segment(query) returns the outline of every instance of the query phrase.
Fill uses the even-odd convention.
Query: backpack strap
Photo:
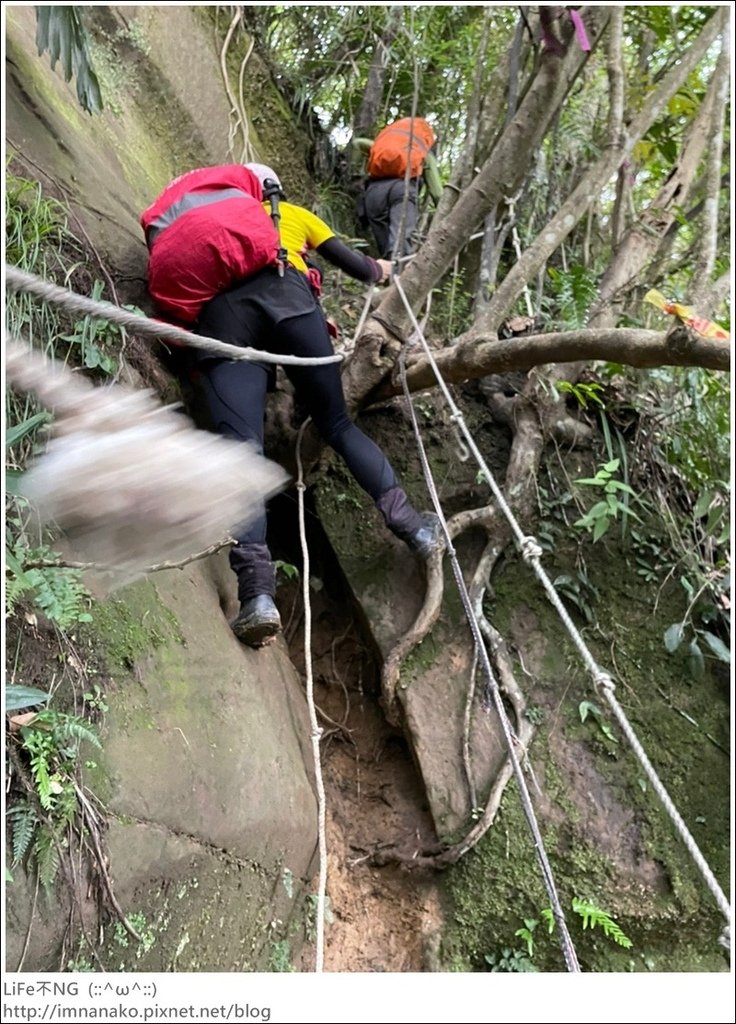
[[[283,278],[288,255],[281,241],[280,230],[280,221],[281,217],[279,204],[281,199],[285,197],[278,182],[272,179],[268,178],[263,181],[263,199],[269,201],[271,209],[271,217],[279,239],[279,245],[277,257],[278,263],[278,275]]]

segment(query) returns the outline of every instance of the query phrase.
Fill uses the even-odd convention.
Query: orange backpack
[[[367,169],[370,178],[404,178],[409,162],[411,178],[418,177],[422,171],[425,157],[436,140],[433,130],[426,120],[419,118],[404,118],[384,128],[377,136],[369,153]]]

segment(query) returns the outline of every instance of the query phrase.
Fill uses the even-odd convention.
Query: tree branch
[[[522,291],[524,286],[558,247],[598,198],[603,187],[635,145],[656,121],[666,103],[677,91],[711,46],[719,31],[719,19],[713,18],[706,25],[698,38],[648,98],[632,122],[627,134],[619,139],[618,145],[610,141],[602,155],[583,177],[568,199],[543,229],[515,265],[496,292],[490,305],[477,325],[478,329],[494,330],[507,314]],[[609,114],[609,126],[615,126],[617,117],[615,108],[619,101],[615,93]]]
[[[504,197],[516,194],[534,153],[540,145],[550,123],[589,56],[571,44],[562,60],[549,52],[542,55],[538,73],[510,123],[505,129],[479,173],[458,199],[451,213],[441,220],[435,219],[426,242],[401,276],[402,285],[410,303],[415,309],[431,291],[488,212]],[[348,407],[354,410],[388,372],[395,359],[386,359],[391,337],[402,338],[407,326],[407,315],[397,289],[390,287],[367,325],[353,358],[345,364],[343,380]],[[591,42],[596,43],[609,18],[608,8],[586,7],[582,12]]]
[[[690,344],[686,351],[673,347],[666,332],[631,329],[588,329],[578,331],[533,335],[504,340],[479,332],[470,333],[454,346],[436,353],[435,359],[446,381],[457,383],[495,373],[523,370],[546,364],[599,360],[621,363],[639,368],[649,368],[666,365],[699,366],[715,370],[728,371],[730,367],[730,347],[723,342],[704,339],[690,332]],[[423,390],[436,384],[432,368],[425,359],[419,358],[407,368],[407,378],[411,392]],[[401,389],[397,381],[385,382],[368,397],[374,402],[400,393]]]

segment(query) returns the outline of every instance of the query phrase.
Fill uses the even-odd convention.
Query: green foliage
[[[602,385],[596,382],[590,383],[561,381],[556,385],[559,392],[573,395],[581,408],[586,409],[589,403],[594,404],[603,408],[604,404],[600,396],[602,389]]]
[[[21,746],[28,756],[40,804],[44,810],[55,811],[69,806],[68,795],[75,792],[71,782],[81,742],[87,742],[100,749],[100,742],[93,728],[82,718],[48,708],[38,712],[30,723],[21,727]],[[76,809],[76,797],[74,798],[72,811]]]
[[[106,320],[94,319],[87,315],[83,320],[76,322],[71,334],[60,334],[60,339],[69,343],[71,347],[77,349],[79,361],[88,369],[98,369],[108,376],[114,376],[120,369],[120,343],[124,335],[124,329]],[[99,301],[103,298],[104,286],[103,281],[95,280],[90,297],[95,301]]]
[[[5,444],[6,448],[11,448],[17,444],[26,437],[36,431],[39,426],[48,422],[51,418],[49,412],[42,411],[26,418],[22,421],[11,426],[6,433]]]
[[[592,533],[593,541],[598,541],[608,530],[613,520],[617,519],[619,512],[625,517],[632,517],[638,521],[641,521],[638,515],[619,499],[618,495],[622,493],[638,498],[631,486],[613,476],[619,470],[620,460],[616,458],[601,466],[593,478],[580,478],[574,482],[579,486],[591,486],[603,491],[604,497],[579,519],[573,524]]]
[[[503,947],[499,952],[484,955],[484,961],[488,965],[488,970],[492,973],[502,972],[507,973],[537,973],[538,969],[524,952],[520,950],[513,950],[508,947]]]
[[[39,560],[52,560],[58,556],[48,545],[30,548],[24,546],[22,540],[17,540],[13,549],[6,549],[6,561],[10,574],[6,587],[6,606],[8,613],[13,613],[19,600],[26,595],[37,609],[62,629],[66,629],[79,622],[90,622],[92,618],[90,611],[91,595],[82,583],[80,570],[61,567],[25,567],[27,563]],[[8,522],[12,525],[18,525],[18,518],[10,516]]]
[[[295,968],[291,962],[291,951],[289,939],[271,940],[271,950],[269,958],[269,967],[270,971],[280,973],[291,973],[295,971]]]
[[[665,631],[663,638],[665,648],[671,655],[684,648],[689,671],[696,682],[703,678],[705,671],[705,660],[701,643],[720,661],[727,665],[731,663],[730,649],[712,628],[707,628],[714,621],[717,627],[724,624],[730,628],[730,618],[726,605],[715,605],[711,600],[702,600],[705,589],[704,584],[696,594],[692,585],[686,576],[682,576],[680,581],[691,599],[682,620],[671,624]],[[727,593],[730,589],[730,576],[723,575],[716,581],[714,589],[727,602]]]
[[[467,274],[464,268],[446,275],[439,288],[433,290],[432,297],[431,320],[433,329],[444,339],[451,339],[470,327],[472,321],[473,293],[465,284]]]
[[[543,305],[547,310],[547,315],[555,321],[556,328],[560,330],[572,330],[585,326],[589,309],[597,295],[597,275],[579,265],[575,265],[567,270],[561,270],[550,267],[547,272],[552,288],[551,296],[545,298]]]
[[[627,949],[631,948],[633,944],[629,938],[625,936],[619,925],[611,918],[609,914],[592,902],[578,897],[573,897],[571,904],[572,909],[582,920],[583,929],[600,927],[605,936],[610,938],[617,944]],[[542,910],[541,914],[547,924],[549,933],[553,933],[555,926],[555,919],[551,908],[547,907]]]
[[[76,820],[80,810],[75,776],[79,763],[79,749],[83,742],[100,748],[100,741],[93,727],[82,718],[46,707],[19,727],[19,739],[12,738],[11,742],[18,744],[18,754],[28,766],[37,802],[27,799],[13,802],[6,813],[12,830],[13,865],[28,857],[30,867],[35,868],[43,888],[49,893],[59,869],[62,854],[68,844],[67,830]],[[25,706],[48,700],[48,694],[41,694],[43,701],[35,694],[39,692],[16,686],[15,690],[26,689]]]
[[[393,118],[408,115],[416,85],[418,108],[423,115],[432,117],[437,128],[441,162],[452,160],[466,134],[465,112],[472,84],[485,11],[480,7],[419,6],[396,9],[388,5],[369,6],[321,5],[309,8],[309,16],[291,5],[278,5],[251,9],[249,29],[264,40],[283,77],[283,83],[295,109],[303,113],[308,104],[317,112],[323,129],[348,134],[361,104],[376,49],[385,47],[390,59],[375,130]],[[516,19],[513,11],[495,7],[488,12],[492,25],[490,49],[482,66],[492,68],[508,43]]]
[[[24,801],[10,806],[6,814],[11,826],[12,842],[12,865],[15,866],[21,862],[30,848],[39,820],[35,808],[31,803]]]
[[[275,569],[277,573],[281,573],[287,580],[295,580],[299,578],[300,574],[298,567],[290,563],[280,560],[275,560],[274,563]]]
[[[49,894],[59,869],[61,860],[59,849],[59,844],[62,840],[61,829],[42,824],[38,827],[33,848],[33,858],[39,880],[45,891]]]
[[[142,912],[135,912],[128,915],[127,922],[140,938],[135,950],[136,959],[140,959],[156,944],[156,933],[153,927],[148,924],[146,917]],[[114,923],[112,941],[123,950],[129,948],[132,941],[135,941],[122,921],[118,920]]]
[[[6,398],[6,465],[8,501],[6,519],[7,610],[13,614],[21,598],[26,600],[64,630],[79,622],[90,621],[90,595],[82,583],[79,570],[30,565],[34,562],[52,562],[59,559],[47,537],[39,528],[32,510],[21,494],[24,468],[40,446],[39,430],[52,418],[46,411],[38,410],[33,399],[8,390]],[[8,173],[5,202],[6,218],[6,254],[9,262],[45,278],[65,283],[76,268],[75,255],[83,256],[84,248],[67,228],[67,208],[56,200],[44,197],[40,184]],[[108,376],[119,372],[123,333],[116,326],[87,317],[75,322],[28,295],[10,294],[6,308],[6,323],[9,334],[27,337],[30,344],[57,358],[67,359]],[[91,288],[94,299],[102,298],[103,284],[96,280]]]
[[[589,901],[575,897],[572,901],[572,908],[582,919],[583,929],[600,927],[605,935],[624,948],[631,948],[633,944],[625,935],[616,922],[604,911]]]
[[[319,902],[317,894],[309,894],[306,898],[306,907],[305,928],[307,940],[313,944],[316,940],[318,904]],[[324,920],[325,924],[330,924],[334,922],[334,916],[331,907],[331,901],[329,896],[325,896],[324,901]]]
[[[595,720],[602,734],[609,740],[614,743],[619,743],[611,729],[606,722],[602,713],[595,703],[588,701],[581,701],[578,708],[581,723],[583,723],[587,720],[589,715]]]
[[[585,569],[580,569],[574,574],[560,574],[552,581],[555,588],[578,608],[588,623],[596,621],[593,606],[600,596],[597,589],[591,582]]]
[[[74,74],[76,80],[78,102],[85,111],[92,114],[101,112],[103,106],[99,83],[90,59],[87,33],[82,23],[80,8],[66,5],[36,6],[37,25],[36,40],[39,56],[48,50],[52,69],[60,59],[65,81],[69,82]]]
[[[83,694],[83,700],[85,705],[85,709],[92,713],[97,712],[101,714],[106,713],[109,709],[104,693],[99,686],[95,684],[92,691],[88,691]]]
[[[50,698],[50,694],[32,687],[13,685],[9,685],[5,687],[5,709],[6,713],[46,703]]]
[[[515,937],[521,938],[525,941],[527,948],[527,952],[530,959],[534,956],[534,932],[539,923],[538,919],[524,919],[523,927],[519,928],[515,933]]]

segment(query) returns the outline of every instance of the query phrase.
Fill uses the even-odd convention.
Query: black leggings
[[[357,427],[348,416],[338,363],[319,366],[286,366],[285,371],[294,385],[297,396],[310,415],[325,441],[343,458],[359,485],[376,501],[397,483],[393,469],[380,448]],[[223,435],[251,442],[263,452],[264,416],[269,374],[268,365],[251,362],[207,359],[199,363],[202,389],[214,430]],[[312,311],[273,323],[265,310],[249,307],[247,321],[241,320],[238,342],[275,353],[311,357],[331,355],[333,351],[323,314],[316,304]],[[223,318],[216,316],[218,299],[212,301],[200,323],[200,332],[229,341],[235,340],[231,322],[229,329],[223,330],[225,316],[229,320],[235,311],[231,302]],[[267,519],[264,514],[235,536],[239,545],[265,544]]]

